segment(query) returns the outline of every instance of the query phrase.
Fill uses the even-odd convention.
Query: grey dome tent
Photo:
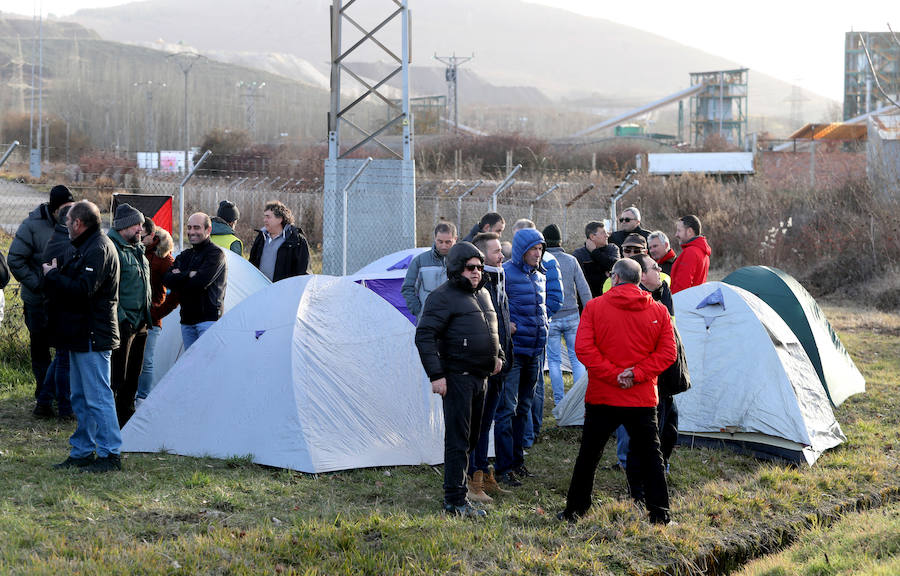
[[[674,296],[675,318],[684,343],[692,384],[691,389],[674,397],[679,413],[680,440],[685,444],[725,444],[752,452],[756,456],[813,464],[824,451],[840,444],[845,440],[824,390],[808,357],[796,336],[774,310],[756,296],[738,287],[720,282],[710,282],[681,291]]]
[[[764,266],[747,266],[739,269],[724,278],[723,282],[739,287],[756,295],[773,309],[791,329],[798,338],[810,360],[833,406],[838,406],[850,396],[865,391],[865,381],[822,311],[812,296],[790,275],[778,269]]]

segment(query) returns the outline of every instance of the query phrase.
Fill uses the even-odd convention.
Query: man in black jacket
[[[59,304],[60,319],[57,337],[61,346],[70,351],[70,374],[71,402],[78,424],[70,440],[71,449],[69,457],[55,468],[80,467],[97,473],[121,469],[120,453],[121,441],[113,394],[110,383],[111,351],[119,345],[117,310],[119,275],[119,262],[116,251],[111,242],[100,229],[100,210],[91,202],[84,200],[71,206],[67,218],[69,235],[75,250],[71,258],[59,267],[57,258],[43,264],[44,285],[51,299]]]
[[[636,206],[631,206],[623,211],[618,219],[619,225],[618,229],[610,235],[609,242],[618,246],[621,248],[625,239],[632,234],[640,234],[645,240],[649,237],[650,231],[641,227],[641,215],[639,210]]]
[[[294,225],[292,213],[289,208],[279,201],[272,201],[266,204],[263,216],[264,226],[259,232],[251,248],[249,261],[274,283],[285,278],[308,274],[309,248],[307,240],[298,226]]]
[[[55,349],[55,356],[48,370],[37,399],[37,406],[34,412],[52,413],[52,404],[54,397],[57,401],[58,417],[62,420],[75,419],[71,406],[69,378],[69,351],[59,341],[58,335],[61,329],[60,300],[45,292],[45,306],[50,343]],[[42,262],[48,263],[56,259],[59,269],[75,254],[75,249],[71,242],[66,222],[68,216],[69,206],[65,206],[59,210],[59,215],[54,232],[47,244],[42,256]]]
[[[164,276],[163,284],[176,294],[181,306],[181,327],[184,350],[186,350],[221,317],[224,311],[224,304],[227,276],[226,256],[222,249],[210,241],[211,221],[207,214],[200,212],[190,215],[185,231],[192,246],[177,256],[172,266]]]
[[[583,246],[575,250],[572,254],[577,260],[582,269],[591,291],[593,297],[599,297],[603,292],[603,286],[607,279],[610,271],[615,263],[620,257],[619,246],[609,243],[609,235],[603,222],[597,221],[590,221],[585,227],[585,234],[586,240]]]
[[[0,251],[0,324],[2,324],[4,310],[5,298],[2,291],[5,288],[9,281],[9,270],[5,255]]]
[[[448,255],[448,280],[430,294],[420,317],[416,332],[416,343],[422,363],[436,393],[442,396],[445,425],[444,486],[444,510],[449,514],[471,517],[485,516],[485,511],[473,507],[467,499],[466,471],[468,455],[478,440],[487,377],[500,372],[505,357],[499,343],[497,317],[490,296],[483,288],[484,255],[470,243],[463,242],[453,246]]]
[[[18,227],[8,253],[8,263],[11,273],[20,283],[25,323],[29,333],[32,371],[35,378],[35,398],[39,395],[40,389],[45,379],[47,370],[51,362],[49,336],[44,305],[42,263],[41,257],[55,227],[60,209],[75,201],[69,189],[61,184],[50,189],[49,202],[37,206]],[[52,411],[34,412],[37,417],[53,417]]]

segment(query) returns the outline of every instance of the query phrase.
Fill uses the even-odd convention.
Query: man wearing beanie
[[[446,514],[475,518],[485,516],[485,511],[475,508],[467,499],[467,484],[466,471],[469,453],[475,448],[479,437],[487,376],[499,373],[503,365],[504,354],[499,341],[497,316],[489,294],[484,288],[484,256],[472,243],[462,242],[452,246],[447,255],[447,281],[431,292],[419,317],[415,339],[422,363],[431,382],[433,391],[442,397],[445,426],[444,487],[444,510]]]
[[[215,244],[221,247],[232,251],[241,256],[243,247],[242,242],[235,234],[235,226],[240,217],[240,213],[237,207],[233,202],[226,200],[222,200],[219,204],[216,216],[211,219],[212,225],[212,229],[210,240]]]
[[[593,297],[583,272],[575,257],[565,252],[561,245],[561,234],[558,225],[552,224],[543,229],[543,235],[547,244],[547,251],[558,260],[564,297],[563,306],[550,316],[547,350],[548,365],[553,396],[555,405],[559,405],[565,393],[562,379],[561,360],[561,340],[564,339],[572,371],[573,383],[578,381],[585,373],[585,369],[575,356],[574,345],[580,317],[579,310]]]
[[[44,381],[51,361],[46,316],[44,305],[42,262],[41,257],[54,231],[60,208],[70,205],[75,201],[68,187],[59,184],[51,189],[48,203],[44,203],[35,208],[19,226],[9,250],[8,263],[11,273],[21,283],[21,295],[24,306],[24,319],[30,335],[30,349],[32,369],[35,380],[35,396],[37,396]],[[35,407],[34,415],[40,418],[53,417],[53,410],[44,405]]]
[[[134,411],[134,401],[142,366],[148,328],[150,324],[151,293],[149,264],[144,255],[144,248],[140,238],[145,217],[136,209],[126,203],[117,207],[112,227],[108,234],[118,254],[120,275],[118,294],[118,326],[121,344],[112,352],[111,369],[111,381],[116,400],[116,410],[119,426],[124,427]]]

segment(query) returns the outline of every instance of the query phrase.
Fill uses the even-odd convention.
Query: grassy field
[[[792,546],[783,552],[749,563],[735,576],[841,576],[845,575],[894,576],[900,573],[900,505],[895,503],[885,507],[847,516],[830,526],[814,525]]]
[[[868,393],[851,398],[835,412],[849,442],[825,454],[813,468],[766,463],[726,451],[679,448],[673,458],[670,486],[675,527],[655,528],[629,501],[623,472],[600,469],[594,491],[599,504],[576,526],[558,523],[553,514],[562,507],[580,432],[556,427],[548,411],[545,434],[529,453],[529,467],[539,475],[492,506],[483,522],[447,518],[440,514],[441,468],[425,466],[371,469],[311,475],[253,465],[248,459],[217,460],[158,454],[127,454],[124,472],[102,475],[54,471],[51,465],[64,459],[73,424],[32,419],[33,393],[20,315],[12,289],[7,287],[7,316],[0,333],[0,574],[482,574],[679,574],[724,573],[754,558],[797,542],[802,546],[828,534],[827,528],[839,519],[868,508],[884,522],[836,523],[834,530],[867,526],[897,550],[896,540],[883,537],[886,531],[896,535],[900,444],[900,321],[896,317],[835,305],[826,310],[868,381]],[[747,574],[794,574],[793,569],[772,567]],[[611,444],[602,464],[611,465],[615,459]],[[810,568],[808,574],[845,574]]]

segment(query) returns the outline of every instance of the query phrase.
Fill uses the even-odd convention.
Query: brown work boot
[[[483,472],[479,471],[475,471],[474,476],[468,478],[468,491],[467,496],[469,500],[478,503],[489,503],[493,501],[493,499],[483,491]]]
[[[485,493],[496,496],[509,493],[509,491],[502,488],[495,478],[493,468],[490,468],[487,474],[480,471],[475,472],[476,477],[481,473],[482,481],[482,488]]]

